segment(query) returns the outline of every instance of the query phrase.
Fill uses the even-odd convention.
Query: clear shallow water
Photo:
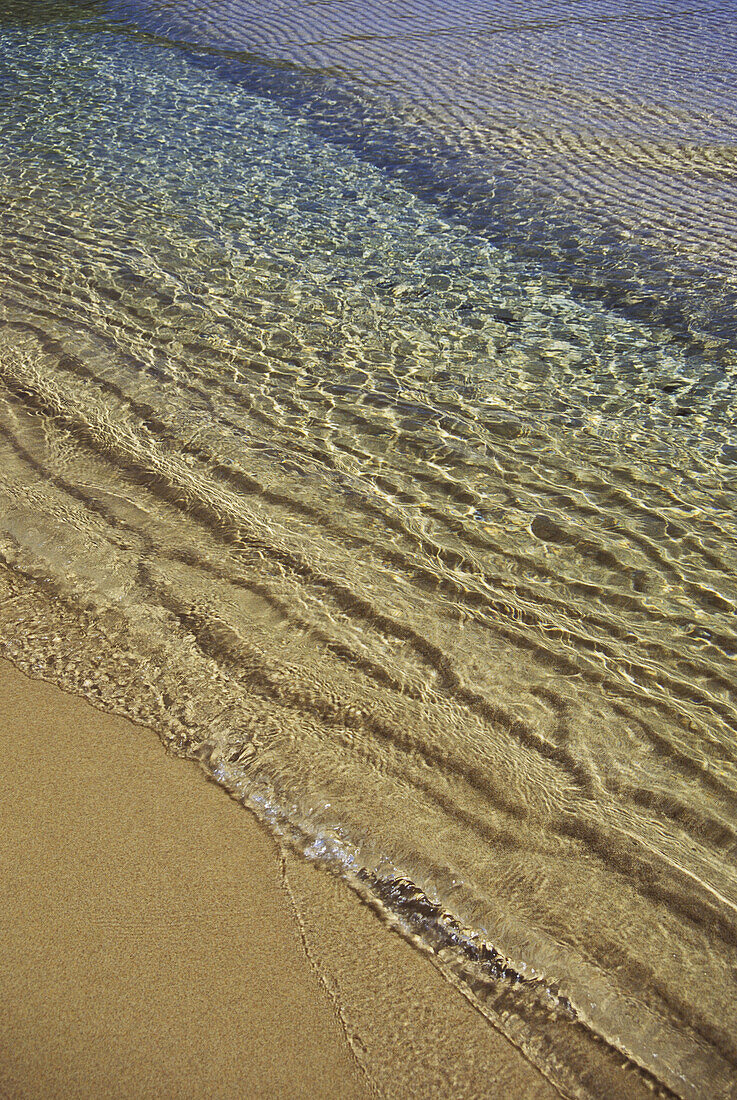
[[[690,334],[704,329],[732,341],[735,304],[734,156],[737,37],[732,3],[636,2],[538,2],[518,8],[502,0],[451,6],[431,0],[415,0],[400,7],[380,0],[339,0],[300,7],[269,0],[185,0],[173,3],[113,0],[113,10],[155,32],[183,41],[209,45],[255,64],[252,79],[286,104],[309,103],[311,117],[335,141],[348,142],[389,171],[402,173],[406,184],[520,252],[555,262],[580,295],[600,294],[640,315],[665,317],[671,327]],[[277,72],[255,71],[263,59],[283,63]]]
[[[734,1079],[736,707],[734,343],[729,209],[713,198],[731,183],[728,9],[698,15],[719,62],[712,77],[664,41],[663,56],[684,69],[676,94],[615,24],[604,36],[630,103],[655,101],[649,125],[663,128],[663,98],[701,144],[699,185],[680,186],[671,152],[656,163],[661,189],[642,198],[635,225],[650,217],[651,237],[627,241],[632,155],[605,157],[610,237],[602,238],[601,215],[549,173],[549,193],[536,191],[547,158],[522,157],[528,177],[501,206],[493,194],[510,127],[492,109],[503,93],[487,83],[457,127],[448,122],[455,58],[474,58],[478,12],[451,35],[438,13],[415,11],[434,32],[398,53],[376,8],[374,45],[346,54],[352,35],[309,35],[241,8],[137,9],[136,25],[105,24],[101,7],[72,22],[61,8],[5,6],[1,28],[2,88],[0,304],[0,638],[16,662],[156,726],[176,751],[195,756],[312,856],[344,866],[465,980],[482,1008],[570,1095],[636,1095],[650,1085],[683,1096],[730,1096]],[[518,74],[509,110],[552,132],[585,116],[580,99],[547,96]],[[553,152],[585,197],[596,157],[586,146],[565,156]],[[597,107],[600,134],[624,134],[635,116]],[[471,156],[461,155],[472,117],[486,127]],[[721,230],[707,220],[702,194],[718,205]],[[681,44],[693,12],[672,23]],[[703,168],[718,149],[721,176]],[[554,32],[571,37],[568,14]]]

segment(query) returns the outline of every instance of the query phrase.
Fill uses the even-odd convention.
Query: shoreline
[[[443,979],[427,959],[383,925],[342,882],[281,850],[257,820],[190,764],[167,756],[155,734],[40,680],[31,680],[5,660],[0,662],[0,711],[5,739],[6,781],[0,803],[0,872],[5,886],[0,903],[0,1095],[15,1098],[87,1097],[381,1096],[404,1093],[427,1097],[451,1082],[454,1095],[551,1099],[558,1092]]]

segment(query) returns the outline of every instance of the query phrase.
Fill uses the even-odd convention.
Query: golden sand
[[[427,959],[383,925],[344,884],[290,856],[283,858],[275,842],[253,817],[189,764],[167,757],[154,734],[0,663],[0,710],[4,739],[4,781],[0,798],[0,1093],[2,1097],[355,1097],[372,1095],[554,1097],[553,1088],[439,975]]]

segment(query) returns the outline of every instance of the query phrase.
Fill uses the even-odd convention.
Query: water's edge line
[[[343,881],[382,922],[427,957],[442,976],[565,1098],[591,1097],[590,1091],[573,1080],[561,1081],[566,1071],[551,1074],[547,1066],[525,1049],[524,1040],[507,1021],[486,1009],[472,986],[475,981],[493,989],[506,982],[512,990],[518,985],[535,992],[567,1022],[584,1030],[597,1045],[603,1044],[621,1060],[622,1068],[636,1072],[662,1100],[682,1100],[683,1094],[674,1091],[628,1050],[590,1025],[564,994],[552,992],[542,977],[523,977],[508,958],[477,930],[468,927],[448,910],[431,900],[421,889],[399,871],[379,877],[359,864],[348,843],[312,836],[302,824],[293,820],[268,790],[267,779],[259,785],[240,767],[220,761],[209,742],[187,747],[171,741],[155,722],[147,723],[121,707],[107,706],[79,683],[77,691],[53,677],[39,673],[7,639],[0,634],[0,655],[30,679],[44,681],[108,714],[114,714],[158,735],[168,755],[195,763],[208,780],[217,784],[235,801],[252,813],[278,844]]]

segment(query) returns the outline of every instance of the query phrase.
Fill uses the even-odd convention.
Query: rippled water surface
[[[194,756],[307,854],[339,866],[427,944],[491,1019],[570,1096],[733,1096],[737,1057],[737,802],[736,251],[737,47],[733,5],[535,3],[521,11],[501,4],[247,3],[29,4],[0,2],[0,647],[22,666],[157,727],[175,751]]]

